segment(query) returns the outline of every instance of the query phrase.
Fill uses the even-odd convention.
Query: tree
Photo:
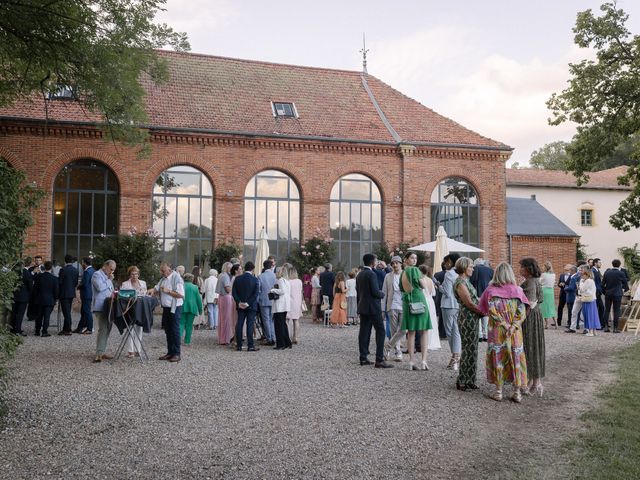
[[[530,166],[537,169],[558,170],[566,170],[568,160],[567,149],[568,143],[563,141],[556,141],[544,145],[544,146],[539,149],[532,152],[530,159]]]
[[[596,16],[590,9],[579,13],[573,30],[575,43],[582,48],[592,48],[596,54],[596,60],[584,60],[576,64],[569,64],[571,76],[568,88],[550,98],[547,104],[553,114],[549,124],[558,125],[569,120],[577,124],[577,131],[567,149],[569,155],[567,170],[573,172],[579,185],[588,181],[588,172],[593,170],[604,158],[613,154],[624,143],[629,142],[631,164],[626,174],[618,179],[619,184],[633,186],[630,195],[622,201],[616,213],[610,217],[610,222],[615,228],[626,231],[640,226],[640,143],[638,135],[640,131],[640,36],[631,34],[625,25],[629,15],[616,7],[615,1],[601,5],[602,16]]]
[[[27,99],[36,94],[43,96],[46,105],[50,98],[63,93],[88,111],[101,115],[107,137],[131,145],[140,145],[148,134],[138,126],[146,124],[147,117],[143,102],[145,93],[140,81],[144,76],[157,85],[167,79],[166,63],[157,55],[155,49],[168,46],[177,50],[189,49],[185,34],[175,32],[165,24],[159,25],[152,21],[167,0],[12,0],[0,2],[0,105],[9,105],[20,99]]]

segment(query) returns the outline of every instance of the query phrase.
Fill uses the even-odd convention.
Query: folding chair
[[[329,324],[330,319],[332,311],[331,306],[329,302],[329,298],[327,295],[323,295],[322,300],[321,309],[323,312],[323,326],[327,327]]]
[[[640,329],[640,300],[630,300],[621,316],[621,320],[625,319],[625,323],[622,331],[628,331],[635,330],[635,336],[637,336]]]

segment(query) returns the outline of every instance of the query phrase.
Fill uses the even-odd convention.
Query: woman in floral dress
[[[513,387],[512,401],[520,403],[522,399],[521,389],[527,387],[527,377],[526,360],[523,343],[522,324],[526,317],[526,307],[529,303],[522,289],[518,286],[511,266],[507,262],[502,262],[497,266],[492,280],[480,299],[479,307],[489,319],[488,326],[488,344],[486,358],[486,372],[488,382],[495,385],[495,390],[489,397],[500,402],[503,397],[502,391],[504,383],[510,383]]]

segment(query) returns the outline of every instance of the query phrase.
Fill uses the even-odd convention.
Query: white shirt
[[[400,290],[400,278],[401,274],[393,273],[393,297],[391,307],[392,310],[403,310],[402,297],[402,293]]]
[[[218,294],[216,293],[216,289],[218,281],[218,278],[212,275],[204,281],[204,285],[205,301],[208,304],[212,304],[218,298]]]
[[[587,278],[589,279],[584,279],[580,280],[579,287],[579,294],[593,297],[595,301],[596,289],[595,283],[593,279]]]
[[[274,313],[289,312],[291,308],[291,303],[290,294],[291,290],[289,281],[283,278],[279,278],[276,282],[279,288],[273,288],[271,292],[278,294],[279,298],[276,300],[272,300],[272,312]]]
[[[167,277],[162,278],[155,287],[156,291],[160,292],[160,302],[162,307],[172,308],[175,299],[175,306],[178,307],[183,305],[183,298],[177,298],[163,292],[162,289],[165,288],[174,291],[184,297],[184,283],[182,278],[178,273],[174,271]]]
[[[346,280],[346,286],[347,290],[346,295],[348,297],[356,297],[357,295],[356,286],[356,282],[355,278],[351,279],[351,278]]]
[[[541,286],[544,288],[554,288],[555,286],[555,281],[556,277],[554,273],[548,272],[546,272],[541,275],[540,280]]]

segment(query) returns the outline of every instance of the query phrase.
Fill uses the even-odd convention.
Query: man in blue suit
[[[608,322],[604,322],[604,312],[605,308],[602,298],[603,289],[602,291],[602,276],[599,269],[601,268],[602,264],[601,260],[599,258],[595,258],[591,269],[593,274],[595,286],[596,286],[596,302],[598,313],[599,318],[601,326]]]
[[[22,330],[22,324],[23,318],[30,300],[33,286],[33,276],[27,267],[25,267],[23,263],[17,263],[16,269],[21,277],[21,282],[18,288],[14,293],[13,298],[13,302],[11,322],[11,331],[16,335],[27,336]],[[31,258],[27,258],[24,263],[28,265],[31,263]]]
[[[74,257],[68,254],[65,257],[65,265],[61,268],[58,276],[59,282],[59,292],[60,308],[62,312],[64,320],[63,330],[58,334],[68,336],[72,335],[71,327],[72,329],[71,307],[76,295],[76,289],[78,284],[79,274],[78,269],[72,265]]]
[[[260,349],[254,346],[253,334],[255,319],[258,307],[258,300],[260,289],[260,282],[253,274],[255,267],[252,262],[245,263],[245,272],[234,280],[232,290],[232,294],[237,306],[238,317],[235,334],[236,342],[236,350],[241,352],[243,340],[243,328],[246,320],[247,347],[247,351],[256,351]]]
[[[92,297],[92,285],[91,281],[95,270],[92,266],[92,257],[84,257],[82,260],[83,271],[81,284],[77,287],[80,292],[81,306],[81,318],[75,331],[75,333],[92,334],[93,328],[93,317],[91,309]]]
[[[612,261],[612,268],[606,270],[603,277],[602,284],[602,289],[605,294],[605,310],[603,327],[605,332],[609,332],[609,316],[613,304],[613,333],[619,333],[618,324],[620,313],[621,301],[623,292],[629,289],[628,282],[626,276],[620,269],[621,264],[620,260],[616,259]]]
[[[48,331],[50,316],[59,294],[59,281],[52,273],[53,263],[47,260],[44,264],[44,272],[35,276],[34,281],[33,295],[38,309],[38,314],[36,318],[35,331],[35,336],[50,337]]]
[[[267,297],[276,282],[276,277],[271,267],[271,261],[267,259],[263,263],[263,271],[258,277],[260,284],[259,307],[263,326],[266,345],[272,346],[275,345],[275,335],[274,324],[272,314],[272,301]]]
[[[565,333],[576,333],[579,324],[582,305],[581,301],[576,302],[577,291],[578,289],[578,284],[580,280],[580,268],[584,268],[582,266],[578,267],[572,266],[570,271],[571,275],[569,283],[565,288],[568,310],[571,314],[568,320],[568,324]]]

